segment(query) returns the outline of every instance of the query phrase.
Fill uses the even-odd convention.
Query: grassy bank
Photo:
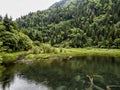
[[[2,58],[4,63],[9,63],[13,62],[17,60],[34,60],[38,59],[36,60],[40,59],[38,60],[43,59],[51,59],[57,57],[62,57],[77,56],[100,56],[115,57],[120,57],[120,50],[118,49],[107,49],[91,48],[71,48],[67,49],[63,48],[63,49],[56,48],[56,52],[45,53],[35,54],[28,52],[24,52],[8,53],[0,53],[0,55]]]
[[[100,56],[115,57],[120,57],[120,50],[118,49],[106,49],[92,48],[73,48],[67,49],[63,48],[62,50],[58,49],[57,48],[57,53],[51,53],[37,54],[31,54],[27,55],[27,58],[32,60],[32,59],[36,60],[34,59],[48,59],[52,57],[65,57],[74,56],[72,57],[79,56]]]
[[[1,57],[3,63],[12,63],[19,59],[20,56],[23,55],[27,55],[28,52],[22,51],[24,52],[20,52],[8,53],[2,52],[4,53],[0,53],[0,57]]]
[[[69,51],[69,54],[77,55],[82,56],[91,56],[95,55],[102,56],[107,56],[116,57],[120,57],[120,49],[106,49],[92,48],[73,48],[69,49],[65,49],[68,53]]]

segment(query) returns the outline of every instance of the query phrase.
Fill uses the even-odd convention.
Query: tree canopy
[[[19,33],[18,27],[16,23],[17,22],[11,21],[13,20],[6,15],[2,21],[1,19],[0,26],[0,53],[2,51],[13,52],[14,51],[27,50],[31,48],[32,48],[32,40],[26,35],[20,32]]]
[[[118,48],[116,41],[117,38],[120,38],[120,16],[119,18],[120,12],[120,0],[63,0],[53,5],[48,9],[43,11],[38,11],[34,13],[29,13],[28,15],[24,16],[21,17],[16,20],[18,24],[20,29],[25,29],[30,30],[29,32],[32,30],[36,30],[31,32],[34,33],[37,31],[39,31],[42,35],[42,39],[44,43],[49,43],[54,46],[76,47],[84,47],[91,46],[105,48]],[[29,33],[27,35],[30,36]],[[34,37],[33,35],[32,39]],[[37,40],[38,39],[34,38],[35,39]]]

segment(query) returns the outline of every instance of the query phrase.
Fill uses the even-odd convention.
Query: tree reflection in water
[[[4,83],[6,82],[2,82],[2,86],[6,87],[6,85],[9,85],[13,83],[11,83],[14,79],[14,75],[17,73],[20,78],[27,81],[37,84],[42,84],[48,87],[51,87],[50,90],[82,90],[80,89],[87,90],[91,90],[89,89],[96,90],[104,90],[109,87],[110,88],[112,88],[111,85],[117,86],[113,88],[115,89],[113,90],[118,90],[120,83],[120,63],[120,59],[117,60],[113,58],[107,57],[78,57],[70,60],[57,60],[51,61],[47,60],[43,61],[35,61],[34,63],[30,64],[26,64],[16,65],[9,70],[9,75],[5,74],[4,75],[9,79],[6,79],[10,82]],[[6,81],[4,77],[1,78],[4,78],[0,81]],[[12,69],[15,68],[16,68],[16,70]],[[4,71],[7,72],[8,70]]]

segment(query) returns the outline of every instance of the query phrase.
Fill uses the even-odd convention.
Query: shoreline
[[[3,59],[3,63],[11,63],[15,62],[19,60],[28,60],[26,61],[30,60],[28,61],[35,60],[41,60],[48,59],[46,60],[53,59],[59,59],[59,57],[66,58],[70,59],[69,58],[80,56],[79,57],[85,56],[87,57],[92,56],[111,57],[120,58],[120,49],[108,49],[92,48],[72,48],[68,49],[64,48],[63,47],[62,52],[54,53],[46,53],[40,54],[42,53],[38,54],[35,54],[31,53],[28,51],[17,52],[11,53],[0,53],[0,55]]]

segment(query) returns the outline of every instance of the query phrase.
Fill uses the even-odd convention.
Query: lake
[[[5,65],[4,67],[0,68],[0,90],[120,90],[120,58],[108,57],[101,57],[96,56],[92,57],[77,57],[67,60],[69,59],[59,60],[44,60],[32,62],[26,63],[28,64],[22,64],[24,63],[19,64]]]

